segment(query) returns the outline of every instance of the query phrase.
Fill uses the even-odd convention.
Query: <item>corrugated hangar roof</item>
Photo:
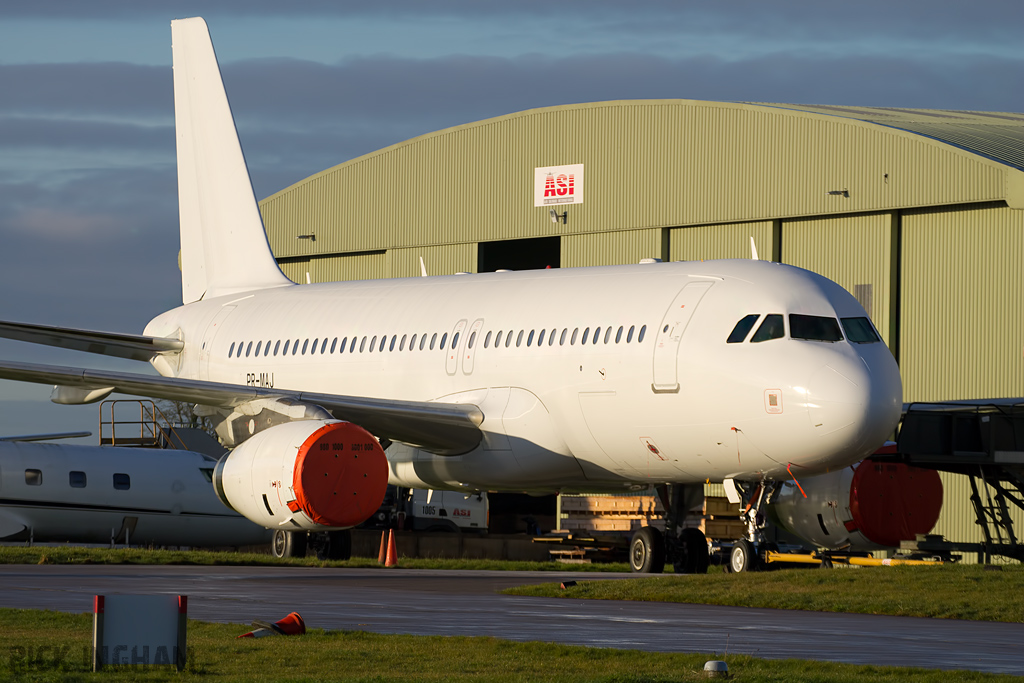
[[[1024,114],[1018,113],[888,108],[822,105],[808,105],[749,102],[756,106],[765,106],[848,118],[903,130],[932,138],[1024,171]]]

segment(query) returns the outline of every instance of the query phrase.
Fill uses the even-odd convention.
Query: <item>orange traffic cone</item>
[[[388,537],[389,537],[388,531],[382,531],[381,544],[380,544],[378,560],[379,564],[384,564],[387,558]]]
[[[251,623],[256,628],[250,632],[239,636],[236,638],[256,638],[273,635],[302,635],[307,631],[302,617],[296,612],[292,612],[282,619],[273,623],[259,620],[255,620]]]
[[[395,567],[398,563],[396,543],[394,534],[394,530],[391,530],[389,535],[387,547],[387,553],[385,563],[385,567]]]

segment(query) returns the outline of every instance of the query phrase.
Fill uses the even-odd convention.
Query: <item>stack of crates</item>
[[[562,495],[561,500],[561,512],[560,529],[574,533],[600,533],[619,532],[630,535],[644,526],[651,526],[663,531],[665,527],[664,509],[658,496],[651,493],[640,495]],[[739,519],[740,508],[724,497],[706,496],[701,507],[690,510],[684,525],[698,528],[711,539],[734,540],[744,536],[745,526]]]

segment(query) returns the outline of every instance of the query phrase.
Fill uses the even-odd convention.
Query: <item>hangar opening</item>
[[[559,268],[561,253],[559,236],[485,242],[478,243],[478,272],[492,272],[503,269],[512,270],[524,270],[552,268]]]

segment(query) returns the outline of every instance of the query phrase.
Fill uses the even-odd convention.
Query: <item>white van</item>
[[[467,494],[460,492],[423,489],[413,489],[411,498],[412,526],[413,530],[436,531],[473,531],[486,532],[489,520],[489,501],[486,493],[477,493]]]

